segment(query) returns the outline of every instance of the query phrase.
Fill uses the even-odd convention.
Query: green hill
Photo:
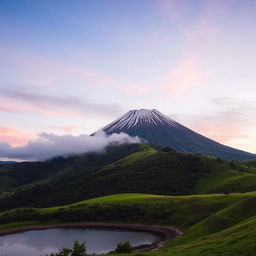
[[[56,223],[80,221],[97,221],[131,223],[138,223],[176,226],[180,228],[184,231],[184,235],[168,242],[167,246],[157,251],[144,254],[133,254],[134,256],[143,255],[161,256],[165,255],[192,256],[210,256],[214,255],[237,256],[253,256],[256,250],[256,192],[249,193],[222,195],[217,194],[207,195],[171,196],[140,194],[121,194],[108,196],[87,200],[64,206],[45,208],[19,208],[0,213],[1,229],[3,229],[25,225],[42,225],[50,223]]]
[[[158,149],[149,145],[137,144],[111,146],[103,153],[99,154],[93,153],[80,156],[65,158],[57,158],[46,162],[26,163],[17,163],[6,166],[0,168],[0,175],[2,176],[0,187],[4,193],[0,199],[0,211],[22,206],[26,206],[47,207],[68,204],[74,202],[111,194],[124,193],[147,193],[167,195],[183,195],[188,194],[246,192],[256,190],[256,168],[245,164],[209,157],[199,155],[179,153],[169,149]]]
[[[17,226],[53,224],[57,223],[82,221],[97,222],[141,223],[151,225],[168,225],[178,227],[184,231],[184,235],[169,242],[167,246],[157,251],[149,252],[145,254],[132,254],[136,256],[141,255],[164,256],[168,255],[185,256],[213,256],[218,255],[231,256],[255,256],[256,246],[256,177],[256,168],[254,162],[236,162],[194,154],[188,154],[178,153],[169,148],[162,149],[142,144],[131,144],[108,147],[103,153],[92,153],[64,158],[57,158],[44,162],[30,162],[9,164],[0,167],[0,229],[16,228]]]

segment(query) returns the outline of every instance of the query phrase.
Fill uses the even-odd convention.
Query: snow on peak
[[[164,115],[160,112],[154,109],[150,110],[146,109],[141,109],[137,110],[131,110],[116,120],[105,127],[102,129],[107,131],[118,130],[125,128],[129,128],[137,126],[158,125],[168,125],[175,126],[179,123],[176,123],[175,121],[168,117]]]

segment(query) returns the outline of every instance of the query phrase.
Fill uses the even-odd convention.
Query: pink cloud
[[[243,130],[244,127],[236,123],[232,123],[216,122],[216,120],[211,121],[209,120],[198,120],[193,124],[192,125],[195,130],[204,135],[212,139],[224,144],[229,144],[230,139],[239,138],[242,136]]]
[[[251,133],[243,123],[221,122],[212,121],[208,120],[198,120],[190,125],[194,130],[203,135],[225,145],[244,150],[249,152],[256,153],[255,145],[256,139],[256,134],[253,130]]]
[[[76,79],[78,78],[82,80],[89,79],[96,81],[100,85],[106,86],[111,80],[111,78],[104,74],[90,69],[81,65],[65,61],[60,61],[39,59],[31,59],[26,61],[26,66],[24,67],[29,76],[34,77],[38,82],[35,84],[40,85],[56,85],[60,81],[67,81],[67,79]]]
[[[30,109],[28,107],[23,104],[16,103],[7,99],[6,99],[2,97],[0,97],[1,104],[0,107],[0,111],[4,112],[8,112],[19,113],[26,112]]]
[[[0,140],[1,142],[5,142],[13,146],[19,146],[24,144],[28,142],[28,141],[36,138],[36,134],[32,132],[20,130],[7,126],[0,126]]]
[[[152,86],[146,85],[141,85],[137,84],[139,85],[131,84],[125,84],[122,88],[126,93],[133,94],[141,94],[149,92],[152,90]]]
[[[229,0],[225,1],[213,1],[205,0],[197,18],[193,24],[181,25],[179,28],[183,35],[191,42],[200,43],[215,39],[220,35],[223,29],[221,21],[226,17],[230,9],[231,3]]]
[[[204,0],[201,5],[197,7],[191,8],[193,4],[192,1],[182,0],[157,0],[157,9],[174,24],[176,24],[176,28],[186,39],[190,41],[201,40],[207,40],[212,38],[217,37],[222,29],[222,20],[224,20],[232,6],[232,0],[220,1]],[[197,11],[193,20],[188,19],[188,18],[192,9]]]
[[[81,127],[77,126],[72,126],[68,125],[70,126],[64,126],[60,127],[61,130],[67,133],[71,134],[77,131],[77,130],[81,130]]]
[[[15,136],[1,135],[0,136],[0,141],[3,142],[7,143],[13,146],[19,146],[23,145],[29,141],[30,139],[31,138],[27,138]]]
[[[5,98],[4,97],[0,97],[0,101],[1,103],[0,107],[0,111],[4,112],[21,113],[26,113],[39,114],[52,117],[80,117],[83,115],[77,111],[74,111],[66,109],[59,109],[42,106],[31,105],[31,104],[23,102],[18,102],[14,100]]]
[[[251,117],[256,115],[256,111],[255,102],[239,98],[233,99],[225,97],[217,98],[200,107],[194,114],[176,114],[175,119],[184,124],[193,130],[203,135],[221,143],[229,146],[256,153],[255,144],[256,146],[256,121]]]
[[[203,40],[205,41],[214,38],[218,37],[217,36],[220,32],[220,28],[214,26],[203,21],[199,21],[197,24],[190,27],[180,27],[180,31],[181,31],[184,37],[190,41],[195,42],[199,40]]]
[[[209,74],[209,72],[204,69],[196,57],[188,57],[181,61],[175,68],[170,70],[170,71],[166,76],[164,80],[164,84],[163,90],[165,94],[173,96],[179,96],[185,93],[185,92],[193,87],[202,85],[208,78]]]
[[[14,89],[0,89],[0,99],[1,101],[0,110],[8,112],[21,112],[34,113],[46,115],[50,116],[69,117],[86,117],[98,115],[101,116],[112,116],[120,112],[120,108],[118,105],[105,104],[99,103],[94,103],[87,100],[84,100],[78,97],[63,96],[55,95],[57,96],[30,92],[32,91],[27,91],[21,88],[16,88]]]

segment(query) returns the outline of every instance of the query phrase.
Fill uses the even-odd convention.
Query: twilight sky
[[[146,108],[155,108],[193,130],[224,144],[256,153],[256,32],[256,1],[249,0],[75,0],[0,0],[0,142],[5,142],[13,146],[22,146],[30,140],[35,140],[43,132],[52,133],[58,136],[65,134],[75,135],[92,133],[131,109]]]

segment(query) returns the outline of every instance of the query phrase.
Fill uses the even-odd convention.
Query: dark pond
[[[138,232],[121,229],[115,229],[71,228],[52,228],[54,229],[28,231],[2,236],[0,236],[0,256],[36,256],[48,254],[55,252],[60,248],[65,247],[71,248],[74,241],[86,242],[87,253],[106,253],[115,249],[118,242],[129,241],[134,246],[149,244],[160,240],[159,236],[153,234],[148,232]]]

